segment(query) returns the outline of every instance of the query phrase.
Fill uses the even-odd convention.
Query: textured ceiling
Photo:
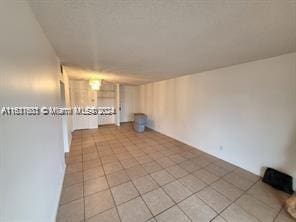
[[[68,72],[72,78],[86,78],[98,74],[103,78],[111,81],[135,84],[170,78],[176,76],[185,75],[279,55],[290,52],[296,51],[296,0],[235,0],[229,1],[193,0],[82,0],[64,1],[60,0],[28,0],[36,17],[56,51],[62,63],[69,67]]]

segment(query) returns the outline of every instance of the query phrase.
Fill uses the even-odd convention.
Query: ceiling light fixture
[[[89,84],[92,90],[100,90],[101,84],[101,80],[97,79],[98,80],[89,80]]]

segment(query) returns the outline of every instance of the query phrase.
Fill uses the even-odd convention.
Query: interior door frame
[[[62,115],[61,117],[62,125],[63,136],[64,152],[69,152],[68,128],[67,117],[66,115]],[[60,80],[60,106],[62,107],[66,107],[66,101],[65,90],[65,86],[64,82]]]

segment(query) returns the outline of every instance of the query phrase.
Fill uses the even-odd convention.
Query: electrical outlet
[[[219,148],[221,152],[224,148],[221,144],[219,147]]]

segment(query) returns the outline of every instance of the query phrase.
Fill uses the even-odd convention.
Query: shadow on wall
[[[155,123],[154,120],[150,119],[148,115],[147,117],[147,122],[146,126],[152,129],[156,128],[155,127]]]

